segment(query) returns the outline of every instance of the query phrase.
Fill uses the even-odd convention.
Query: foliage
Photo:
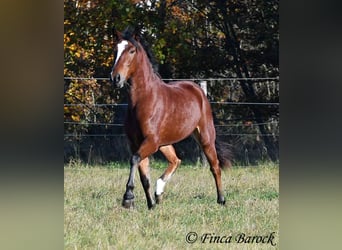
[[[123,1],[111,0],[74,1],[64,0],[64,59],[64,76],[73,77],[108,77],[114,58],[113,52],[112,27],[122,31],[128,24],[139,28],[150,45],[159,63],[159,73],[164,78],[271,77],[279,76],[278,50],[279,42],[278,1],[240,0],[220,1],[188,0],[184,1],[172,0],[153,0],[147,1],[127,0]],[[101,81],[93,79],[77,80],[66,79],[64,83],[65,88],[64,99],[64,114],[65,132],[69,134],[112,133],[116,131],[122,133],[118,128],[87,125],[91,123],[117,123],[123,116],[112,106],[97,107],[93,104],[113,104],[124,102],[124,90],[115,90],[108,81]],[[238,153],[254,148],[266,152],[266,158],[278,160],[278,139],[279,127],[276,123],[279,118],[278,106],[261,107],[253,106],[239,106],[215,105],[213,109],[218,124],[233,124],[234,126],[226,127],[218,133],[242,134],[246,132],[256,134],[266,134],[272,136],[256,136],[227,138],[234,141]],[[241,101],[252,102],[279,102],[279,86],[277,81],[271,80],[252,81],[240,80],[238,81],[224,81],[208,82],[209,100],[218,102],[227,101],[237,102]],[[80,103],[85,105],[73,106]]]

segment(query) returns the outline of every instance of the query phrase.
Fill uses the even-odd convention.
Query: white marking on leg
[[[114,65],[115,66],[121,56],[122,53],[125,49],[126,45],[128,45],[128,41],[124,40],[122,40],[117,46],[118,49],[117,54],[117,55]]]
[[[160,195],[164,192],[164,188],[166,184],[166,181],[163,181],[160,177],[157,181],[156,190],[156,195]]]

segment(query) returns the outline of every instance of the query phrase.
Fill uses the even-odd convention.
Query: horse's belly
[[[172,144],[180,141],[186,138],[191,135],[197,126],[198,125],[199,117],[192,115],[191,116],[187,115],[188,116],[180,117],[174,116],[174,117],[170,119],[169,118],[167,123],[163,125],[160,131],[160,134],[161,144],[165,145],[166,144]]]

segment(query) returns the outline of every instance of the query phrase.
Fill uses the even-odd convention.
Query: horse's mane
[[[134,46],[138,48],[139,46],[137,42],[137,40],[141,44],[147,55],[152,66],[154,73],[156,73],[159,77],[158,69],[159,71],[159,65],[148,43],[144,38],[141,33],[142,32],[135,29],[134,29],[130,26],[128,26],[122,33],[122,38],[131,42]]]

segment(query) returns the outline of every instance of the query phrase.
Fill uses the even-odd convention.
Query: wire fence
[[[197,82],[202,81],[239,81],[243,80],[255,82],[269,80],[276,81],[276,83],[279,83],[279,77],[255,77],[247,78],[229,77],[224,78],[164,78],[161,80],[168,81],[183,81],[185,80]],[[210,101],[210,104],[215,105],[217,104],[222,105],[226,105],[249,106],[253,105],[260,106],[278,106],[281,104],[278,102],[230,102],[224,101],[220,102],[216,101]],[[111,107],[126,107],[129,105],[126,103],[110,103],[112,104],[102,103],[89,104],[81,103],[67,103],[63,105],[66,107],[86,107],[90,108]],[[64,124],[84,126],[111,126],[122,127],[125,125],[123,123],[119,123],[83,122],[75,122],[65,121]],[[125,134],[65,134],[64,137],[108,137],[122,136]],[[99,80],[108,81],[111,79],[104,77],[70,77],[64,76],[64,80]],[[280,136],[277,134],[266,134],[238,133],[234,134],[230,133],[229,135],[239,135],[241,136],[246,135],[275,136]],[[238,124],[215,124],[215,127],[240,127],[244,125]],[[278,125],[278,121],[271,121],[273,122],[261,123],[253,123],[253,126],[266,125]],[[217,135],[227,135],[229,134],[219,134]]]
[[[129,149],[127,149],[127,139],[124,132],[124,124],[122,115],[129,104],[125,103],[85,103],[65,103],[63,107],[74,108],[85,108],[96,116],[105,110],[105,112],[113,113],[120,113],[120,119],[111,119],[110,123],[100,119],[82,119],[78,121],[70,120],[64,120],[65,132],[64,137],[65,145],[64,149],[65,161],[69,160],[74,157],[79,157],[88,162],[92,161],[99,162],[109,160],[127,159]],[[241,159],[248,164],[253,159],[261,159],[267,154],[263,145],[253,141],[258,141],[260,137],[270,138],[275,145],[275,149],[278,153],[279,129],[279,102],[266,102],[230,101],[235,99],[226,99],[227,101],[218,101],[214,98],[208,97],[209,101],[213,108],[213,113],[216,110],[235,108],[243,110],[255,105],[266,112],[275,112],[275,117],[269,117],[262,122],[258,122],[251,114],[243,116],[231,116],[222,120],[215,120],[215,126],[218,136],[222,136],[228,140],[235,140],[236,145],[241,148],[237,149],[238,154],[237,158]],[[279,77],[269,77],[239,78],[233,77],[231,78],[197,78],[161,79],[165,81],[190,80],[194,82],[209,81],[211,89],[219,81],[226,81],[230,82],[227,86],[234,89],[235,84],[239,87],[239,81],[247,81],[252,84],[260,84],[259,86],[266,82],[279,93]],[[190,154],[192,158],[199,154],[200,150],[194,148],[193,142],[185,142],[178,152],[186,157]],[[77,80],[84,81],[88,80],[109,81],[109,78],[103,77],[63,77],[67,81]],[[262,133],[258,126],[264,126],[269,128]],[[254,85],[257,89],[258,85]],[[70,130],[70,126],[74,128]]]
[[[101,123],[83,122],[73,122],[67,121],[63,123],[65,124],[78,125],[89,126],[87,125],[108,126],[117,126],[121,127],[125,125],[122,123]],[[239,127],[242,125],[240,124],[217,124],[216,127]],[[278,124],[278,121],[274,121],[270,122],[258,123],[253,123],[253,126],[266,125],[274,124]],[[244,125],[247,126],[249,125]]]
[[[239,81],[244,80],[248,81],[265,80],[279,80],[279,77],[253,77],[245,78],[231,77],[227,77],[225,78],[171,78],[162,78],[163,81]],[[72,77],[64,76],[64,80],[110,80],[108,77]]]
[[[233,105],[273,105],[277,106],[281,104],[280,103],[262,102],[210,102],[210,104],[214,104]],[[114,104],[90,104],[77,103],[73,104],[64,104],[64,106],[81,106],[79,107],[86,106],[98,107],[113,106],[128,106],[128,104],[127,103],[123,103],[119,104],[120,103]]]
[[[256,127],[262,125],[268,125],[279,126],[279,122],[277,121],[272,121],[270,122],[257,123],[247,124],[215,124],[216,129],[217,128],[229,128],[236,127],[234,128],[243,127]],[[81,126],[102,126],[109,127],[107,126],[118,127],[124,127],[124,123],[112,123],[90,122],[75,122],[65,121],[64,124],[74,125]],[[122,136],[126,135],[122,133],[118,133],[116,134],[64,134],[64,137],[110,137]],[[277,133],[271,133],[267,134],[257,133],[217,133],[217,135],[221,135],[242,136],[249,135],[270,136],[274,136],[278,137],[280,135]]]

